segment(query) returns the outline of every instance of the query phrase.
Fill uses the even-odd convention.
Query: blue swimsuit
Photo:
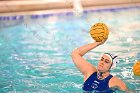
[[[94,90],[94,93],[113,93],[113,90],[110,89],[108,84],[110,79],[114,76],[110,75],[104,79],[103,80],[99,80],[97,77],[97,72],[95,72],[84,82],[83,87],[84,93],[92,93]]]

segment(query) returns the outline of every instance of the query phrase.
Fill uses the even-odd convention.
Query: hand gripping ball
[[[140,76],[140,61],[138,61],[134,64],[133,68],[133,72],[135,74],[133,75]]]
[[[93,25],[90,30],[90,34],[93,39],[97,42],[100,42],[107,38],[108,38],[109,32],[108,27],[103,23],[97,23]]]

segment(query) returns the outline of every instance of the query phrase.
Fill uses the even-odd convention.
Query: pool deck
[[[44,0],[40,1],[30,0],[18,0],[20,1],[13,0],[1,0],[0,3],[0,16],[15,15],[22,15],[20,14],[24,15],[37,14],[41,14],[45,12],[46,13],[53,13],[62,12],[73,11],[73,4],[72,0]],[[140,6],[140,0],[116,0],[118,1],[110,0],[81,0],[81,4],[84,10],[85,9],[92,9],[90,8],[94,9],[107,8],[123,7],[122,6],[126,7],[131,6]]]

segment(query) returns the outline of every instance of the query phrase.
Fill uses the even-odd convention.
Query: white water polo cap
[[[110,59],[112,63],[109,70],[112,69],[114,69],[116,66],[118,62],[119,64],[119,60],[117,55],[114,55],[110,53],[104,53],[104,55],[108,56]]]

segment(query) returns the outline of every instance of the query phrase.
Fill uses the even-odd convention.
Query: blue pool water
[[[140,77],[134,76],[131,69],[136,60],[140,59],[140,8],[130,8],[126,9],[101,11],[86,11],[83,16],[78,17],[73,15],[70,13],[66,15],[65,14],[53,15],[37,18],[39,17],[24,16],[24,19],[20,20],[1,20],[0,23],[0,76],[0,93],[82,93],[83,76],[74,65],[70,56],[72,50],[83,45],[95,41],[90,37],[89,32],[90,26],[97,22],[104,22],[109,26],[110,32],[109,38],[105,44],[88,53],[84,57],[91,63],[96,65],[101,55],[105,52],[109,52],[116,53],[120,58],[120,62],[115,70],[110,73],[117,76],[123,80],[131,90],[132,89],[138,92],[135,93],[140,93]],[[121,93],[119,90],[117,93]]]

